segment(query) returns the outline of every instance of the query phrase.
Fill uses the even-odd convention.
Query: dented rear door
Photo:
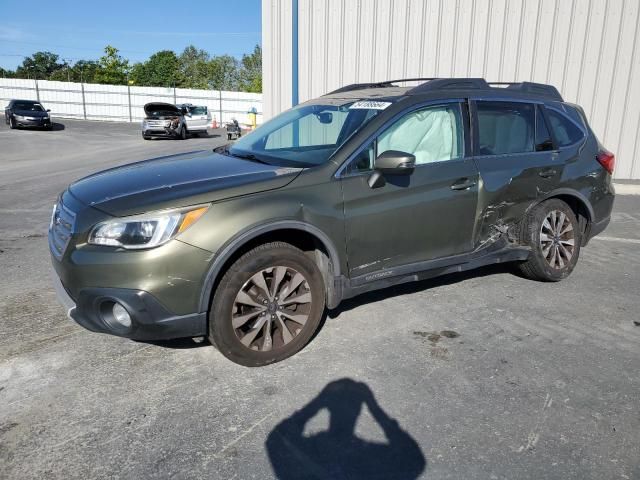
[[[527,208],[540,198],[558,187],[565,163],[559,158],[557,149],[550,135],[542,105],[531,102],[484,100],[478,99],[472,102],[472,115],[474,134],[474,157],[480,176],[476,231],[474,237],[476,247],[493,241],[503,235],[515,233],[514,227],[521,219]]]

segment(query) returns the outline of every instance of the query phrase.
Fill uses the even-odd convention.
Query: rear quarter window
[[[563,114],[554,109],[547,108],[547,113],[551,129],[557,144],[560,147],[564,147],[572,145],[584,139],[585,134],[581,128]],[[576,111],[574,114],[580,118]]]

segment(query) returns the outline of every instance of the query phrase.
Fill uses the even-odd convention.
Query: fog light
[[[128,312],[123,306],[118,303],[114,303],[112,309],[112,313],[115,321],[121,325],[127,328],[131,326],[131,318]]]

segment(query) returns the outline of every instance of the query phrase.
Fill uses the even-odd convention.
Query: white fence
[[[163,102],[175,104],[188,103],[207,106],[212,115],[220,122],[226,122],[234,118],[245,124],[250,123],[247,112],[254,107],[257,111],[257,124],[262,123],[262,94],[239,92],[174,88],[109,85],[22,79],[10,79],[0,78],[0,108],[4,108],[10,99],[39,100],[45,108],[50,109],[53,117],[86,119],[90,120],[140,122],[144,117],[143,105],[150,102]]]

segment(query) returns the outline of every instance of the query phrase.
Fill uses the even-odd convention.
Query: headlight
[[[26,119],[25,118],[25,116],[21,115],[14,114],[14,118],[22,120]]]
[[[184,231],[197,221],[206,211],[208,206],[179,210],[155,212],[146,214],[115,219],[100,223],[94,226],[90,233],[88,242],[91,244],[121,247],[128,249],[139,249],[156,247],[165,243],[175,236]]]

